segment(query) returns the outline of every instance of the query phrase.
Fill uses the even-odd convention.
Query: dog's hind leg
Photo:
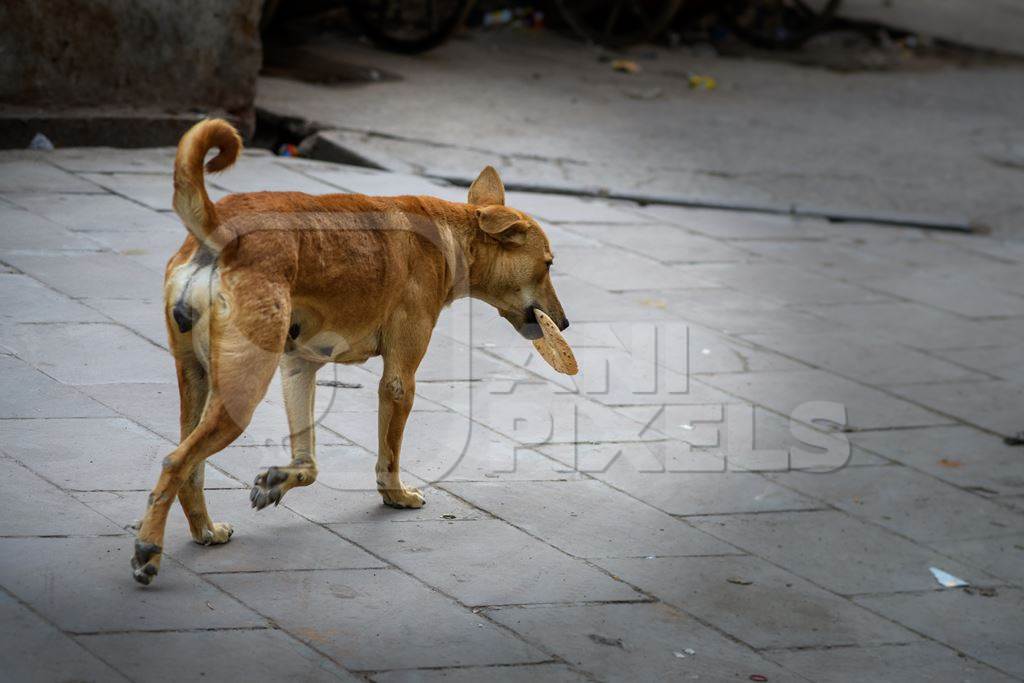
[[[252,507],[262,509],[272,503],[277,505],[285,493],[292,488],[311,485],[317,478],[317,467],[315,453],[315,434],[314,413],[316,373],[324,364],[303,359],[293,354],[285,353],[279,364],[290,433],[292,460],[288,466],[274,466],[257,475],[250,496]]]
[[[180,442],[184,442],[200,422],[208,398],[209,386],[207,371],[191,347],[191,338],[177,338],[172,331],[171,344],[175,356],[180,398]],[[187,519],[193,540],[202,545],[210,545],[226,543],[234,532],[230,524],[213,522],[207,509],[204,492],[205,460],[199,462],[185,478],[178,493],[178,497]]]
[[[237,277],[247,298],[236,301],[222,292],[211,307],[210,392],[199,422],[181,444],[165,458],[160,476],[150,496],[149,504],[138,533],[132,564],[135,580],[148,585],[159,570],[166,521],[171,504],[195,468],[209,456],[227,446],[243,432],[270,382],[283,348],[288,325],[289,307],[286,289],[263,282],[242,283],[242,277]]]

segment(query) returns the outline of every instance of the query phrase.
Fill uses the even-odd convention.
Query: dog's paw
[[[396,508],[422,508],[425,504],[425,498],[418,489],[403,487],[396,489],[383,489],[379,490],[385,505]]]
[[[278,505],[283,497],[285,490],[282,485],[288,480],[288,474],[277,467],[270,467],[255,478],[253,487],[250,493],[250,500],[253,508],[260,510],[271,504]]]
[[[136,539],[131,564],[133,571],[133,578],[138,582],[144,585],[149,585],[158,573],[162,551],[160,546]]]
[[[206,546],[223,544],[229,541],[233,533],[233,527],[227,523],[213,523],[211,527],[205,528],[199,536],[193,535],[193,540],[198,544]]]

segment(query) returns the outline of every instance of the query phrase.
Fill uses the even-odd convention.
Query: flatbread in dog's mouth
[[[578,366],[571,347],[565,339],[552,319],[539,309],[533,309],[544,337],[533,341],[534,346],[545,361],[558,372],[569,375],[575,375],[578,371]]]

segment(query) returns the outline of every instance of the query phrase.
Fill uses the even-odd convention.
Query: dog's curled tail
[[[219,223],[216,210],[206,191],[204,180],[204,160],[207,153],[214,147],[218,148],[218,154],[205,164],[206,172],[219,172],[231,166],[236,160],[242,149],[242,140],[236,129],[223,119],[207,119],[198,123],[185,133],[179,143],[174,168],[174,185],[173,208],[190,232],[203,244],[217,252],[222,246],[212,236]]]

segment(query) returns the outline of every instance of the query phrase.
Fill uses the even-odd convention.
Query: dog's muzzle
[[[534,311],[538,306],[528,306],[524,311],[523,315],[524,323],[516,330],[525,338],[531,340],[539,339],[543,337],[543,333]],[[569,325],[568,319],[563,315],[555,322],[560,331],[564,331]]]

